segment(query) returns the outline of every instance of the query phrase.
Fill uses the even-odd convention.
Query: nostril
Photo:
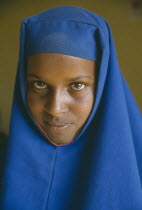
[[[57,97],[53,96],[52,98],[48,98],[48,99],[45,104],[45,106],[46,112],[47,112],[52,115],[54,116],[55,115],[63,113],[68,112],[68,106],[66,101],[64,97],[59,97],[61,96]]]

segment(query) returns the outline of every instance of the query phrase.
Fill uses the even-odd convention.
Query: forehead
[[[78,74],[94,74],[95,70],[96,62],[94,61],[81,58],[63,54],[53,53],[39,53],[28,57],[28,63],[27,67],[28,73],[44,74],[49,73],[53,75],[59,74],[59,73],[63,75]]]

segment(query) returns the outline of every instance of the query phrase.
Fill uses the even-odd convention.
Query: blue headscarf
[[[110,29],[106,21],[101,17],[91,12],[81,8],[70,6],[55,7],[35,16],[25,19],[22,24],[21,31],[19,62],[13,101],[9,139],[7,150],[7,155],[3,180],[2,197],[1,206],[2,210],[41,210],[45,209],[52,210],[142,210],[142,204],[142,120],[140,112],[119,69],[116,53]],[[41,52],[52,52],[61,53],[97,61],[98,75],[97,89],[95,102],[91,113],[82,130],[75,140],[67,145],[57,146],[51,143],[40,129],[35,123],[28,111],[25,99],[25,76],[26,56]]]

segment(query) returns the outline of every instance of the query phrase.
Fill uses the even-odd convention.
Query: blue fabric
[[[27,27],[27,32],[26,34],[28,38],[27,41],[27,50],[26,54],[31,55],[35,53],[46,52],[59,53],[71,55],[75,56],[92,60],[96,60],[97,58],[97,48],[95,40],[94,42],[95,34],[95,26],[90,26],[89,28],[87,24],[84,24],[86,25],[77,22],[61,21],[54,20],[52,21],[46,20],[48,21],[36,22],[31,22]]]
[[[20,54],[12,109],[11,122],[5,169],[3,181],[1,209],[6,210],[87,210],[142,210],[142,204],[142,118],[139,110],[120,71],[113,41],[110,29],[107,23],[103,18],[84,9],[71,6],[63,6],[50,9],[36,16],[25,19],[22,24],[21,31]],[[97,59],[98,67],[98,80],[96,98],[92,112],[87,122],[79,135],[72,143],[62,146],[58,146],[52,145],[36,125],[27,110],[25,99],[25,88],[24,84],[25,76],[25,67],[26,55],[43,51],[43,52],[52,50],[58,53],[63,53],[94,60]],[[59,40],[55,41],[58,36],[53,36],[53,41],[48,49],[44,48],[44,44],[40,44],[42,40],[49,42],[52,33],[57,32],[61,41],[61,47]],[[76,44],[79,44],[80,48],[77,48]],[[81,35],[80,31],[86,33]],[[44,39],[44,33],[47,38]]]

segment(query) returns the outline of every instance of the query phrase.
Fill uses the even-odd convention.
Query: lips
[[[56,122],[50,122],[50,123],[46,121],[43,122],[47,125],[45,126],[51,130],[53,130],[57,132],[62,132],[63,131],[71,125],[70,123],[65,123],[61,122],[63,123],[59,122],[58,123]]]
[[[50,122],[44,121],[45,123],[50,125],[53,126],[60,127],[61,126],[65,126],[71,123],[59,122]]]

